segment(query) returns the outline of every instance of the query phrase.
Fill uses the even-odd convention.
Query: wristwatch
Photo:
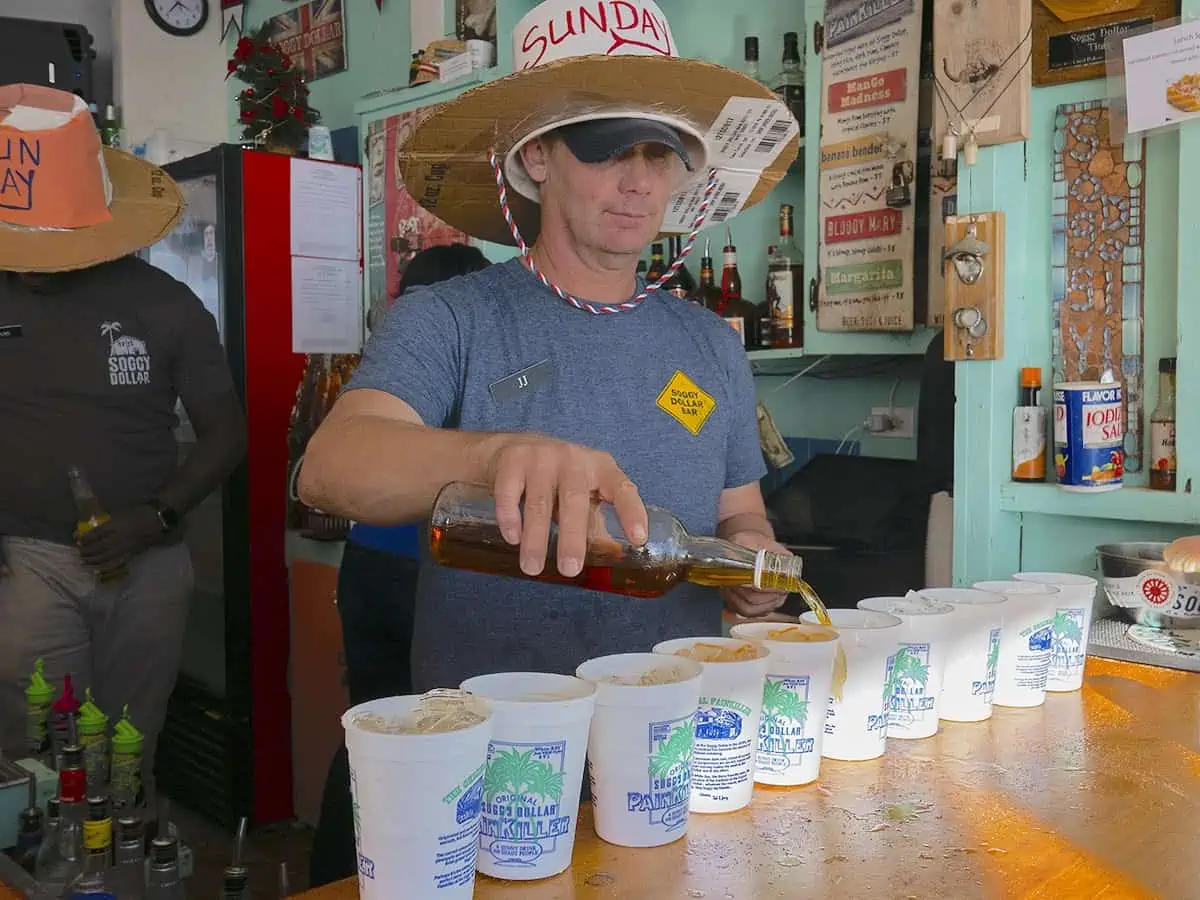
[[[150,502],[155,511],[159,520],[163,533],[169,533],[177,529],[179,525],[179,515],[176,510],[159,500],[155,499]]]

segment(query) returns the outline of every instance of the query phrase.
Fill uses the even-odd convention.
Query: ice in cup
[[[468,679],[460,688],[487,701],[493,712],[491,736],[487,751],[479,835],[478,871],[493,877],[512,880],[530,880],[557,875],[571,863],[589,730],[595,702],[595,685],[575,677],[543,673],[496,673]]]
[[[1053,622],[1060,592],[1057,587],[1030,581],[1011,581],[985,581],[975,584],[974,588],[1002,595],[1006,598],[1003,615],[1003,627],[993,700],[994,705],[1013,707],[1034,707],[1044,704],[1052,646]]]
[[[759,723],[769,651],[766,647],[749,641],[719,637],[677,639],[661,642],[653,647],[653,653],[691,659],[700,663],[703,669],[700,697],[696,714],[691,771],[691,791],[690,810],[694,813],[723,813],[743,808],[750,803],[754,785],[753,772],[758,743]]]
[[[825,731],[825,716],[829,702],[838,637],[836,630],[820,625],[757,622],[738,624],[731,629],[731,637],[763,644],[770,651],[762,689],[761,709],[754,777],[756,783],[780,786],[792,786],[810,783],[818,779]]]
[[[588,757],[596,835],[611,844],[633,847],[653,847],[671,843],[686,834],[690,806],[694,721],[700,697],[702,666],[694,660],[651,653],[631,653],[599,657],[585,662],[576,669],[576,676],[596,685],[596,706],[588,742]]]
[[[1088,576],[1072,573],[1026,572],[1013,575],[1013,580],[1051,585],[1059,589],[1060,593],[1054,617],[1051,652],[1046,687],[1047,692],[1070,692],[1081,688],[1098,581]]]
[[[486,701],[460,691],[438,690],[425,695],[395,697],[371,701],[351,708],[342,717],[348,751],[358,863],[359,894],[362,900],[394,900],[398,897],[418,896],[448,900],[468,900],[473,896],[486,756],[492,725],[492,713]]]
[[[997,666],[1000,653],[1005,596],[967,588],[926,588],[916,593],[928,599],[949,604],[955,608],[949,624],[950,632],[938,713],[941,720],[963,722],[985,721],[991,717]]]
[[[899,646],[902,622],[898,617],[886,613],[857,609],[832,609],[828,611],[833,627],[837,629],[846,659],[846,679],[841,699],[831,696],[828,707],[822,755],[827,758],[849,761],[869,760],[884,755],[886,745],[888,712],[885,704],[884,689]],[[801,616],[801,621],[816,624],[815,615],[809,611]]]
[[[897,596],[865,598],[857,603],[859,609],[885,613],[895,616],[903,623],[894,663],[888,672],[884,690],[888,703],[888,738],[921,739],[936,735],[939,725],[938,707],[942,689],[953,606],[911,592],[902,598]]]

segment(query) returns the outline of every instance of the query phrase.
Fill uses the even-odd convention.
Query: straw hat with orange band
[[[0,85],[0,270],[40,273],[78,270],[126,256],[158,241],[173,229],[185,205],[176,183],[159,168],[120,151],[103,147],[87,106],[77,95],[49,88],[23,84]]]

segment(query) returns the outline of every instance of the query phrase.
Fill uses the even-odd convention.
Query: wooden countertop
[[[883,759],[860,763],[823,762],[820,782],[797,789],[758,789],[749,809],[722,816],[692,815],[686,837],[667,847],[638,850],[607,845],[592,834],[589,808],[582,810],[572,868],[556,878],[530,883],[505,883],[478,876],[475,898],[533,900],[667,900],[708,897],[712,900],[779,900],[810,897],[964,900],[971,898],[1037,898],[1041,900],[1079,900],[1158,897],[1183,900],[1200,896],[1200,859],[1195,848],[1200,838],[1200,675],[1090,658],[1082,692],[1049,695],[1044,707],[1028,710],[997,709],[990,723],[944,725],[936,737],[920,741],[891,741]],[[354,880],[301,894],[302,900],[357,900]]]
[[[891,740],[884,758],[859,764],[824,760],[819,783],[797,789],[757,789],[749,809],[720,816],[691,815],[687,837],[661,849],[628,849],[605,844],[592,834],[589,808],[582,812],[571,870],[540,883],[505,883],[478,876],[476,900],[516,897],[522,900],[660,900],[707,897],[711,900],[793,900],[798,897],[877,898],[1031,898],[1063,900],[1200,897],[1200,675],[1092,658],[1082,692],[1049,695],[1043,707],[1029,710],[997,709],[989,723],[944,723],[937,737],[919,741]],[[356,900],[356,882],[348,881],[302,894],[303,900]],[[892,822],[904,808],[915,814],[908,822]]]

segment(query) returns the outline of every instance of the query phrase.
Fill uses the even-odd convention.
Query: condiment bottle
[[[1036,367],[1026,367],[1021,370],[1019,399],[1013,413],[1012,458],[1012,480],[1020,482],[1044,482],[1046,477],[1046,410],[1041,404],[1041,369]]]
[[[1150,454],[1149,485],[1152,489],[1170,491],[1176,490],[1176,379],[1177,357],[1168,357],[1159,360],[1159,389],[1158,402],[1151,416],[1150,431]]]
[[[44,661],[40,658],[35,661],[34,670],[30,677],[30,682],[25,691],[27,707],[26,734],[28,755],[41,761],[50,761],[50,738],[48,728],[48,717],[54,697],[54,687],[43,677]]]
[[[121,810],[130,809],[140,802],[142,792],[141,777],[142,751],[144,736],[133,724],[129,717],[127,705],[113,731],[110,776],[112,798],[116,809]]]
[[[108,718],[93,701],[90,687],[85,692],[85,701],[79,709],[79,726],[80,742],[83,749],[89,794],[100,794],[107,784],[109,770],[108,741]]]

